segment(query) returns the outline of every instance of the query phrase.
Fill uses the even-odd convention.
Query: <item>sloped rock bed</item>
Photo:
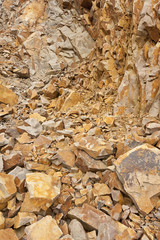
[[[160,240],[160,163],[160,121],[157,114],[158,97],[154,99],[155,112],[151,106],[149,114],[137,113],[138,106],[134,100],[131,105],[136,105],[134,114],[124,115],[123,100],[128,95],[124,94],[122,101],[116,102],[123,87],[118,90],[119,83],[116,79],[122,78],[125,61],[123,51],[125,43],[130,35],[129,27],[130,15],[123,15],[122,1],[116,1],[115,9],[118,14],[119,25],[109,21],[109,16],[113,19],[112,11],[104,11],[103,3],[99,1],[82,1],[76,4],[68,1],[59,2],[53,1],[6,1],[0,1],[0,12],[1,16],[0,29],[1,33],[0,42],[0,142],[0,239],[9,240],[56,240],[60,239],[73,240],[156,240]],[[107,45],[111,39],[107,37],[115,38],[118,31],[121,39],[126,34],[122,46],[115,51]],[[156,35],[152,43],[147,39],[143,49],[145,62],[151,61],[149,46],[157,48]],[[153,96],[157,89],[157,80],[153,76],[152,71],[148,77],[153,77]],[[157,70],[158,58],[153,61],[155,76]],[[105,9],[113,8],[113,3],[106,1]],[[115,26],[115,35],[111,30],[110,25]],[[146,0],[144,6],[140,6],[139,11],[145,10]],[[127,2],[126,7],[129,14],[131,10]],[[116,38],[112,48],[120,40]],[[154,10],[158,13],[158,2]],[[134,73],[131,66],[127,71]],[[108,17],[109,23],[103,22]],[[119,113],[114,113],[119,107]],[[158,20],[151,25],[158,24]],[[158,50],[153,53],[157,56]],[[104,41],[101,45],[102,35]],[[122,83],[126,81],[124,76]],[[125,105],[129,105],[126,99]],[[100,22],[96,25],[98,18]],[[100,35],[96,36],[98,30]]]

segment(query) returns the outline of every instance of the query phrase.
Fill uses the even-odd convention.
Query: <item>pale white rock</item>
[[[78,220],[74,219],[70,222],[69,227],[70,233],[74,240],[88,240],[87,234],[86,233],[82,225]]]

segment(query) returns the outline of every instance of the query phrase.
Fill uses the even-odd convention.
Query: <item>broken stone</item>
[[[60,193],[60,186],[61,188],[60,182],[60,178],[58,175],[58,174],[53,175],[53,176],[42,173],[34,172],[36,173],[32,173],[26,174],[26,184],[29,192],[30,198],[40,199],[44,199],[50,201],[48,202],[53,202]]]
[[[12,106],[16,104],[17,104],[18,100],[18,96],[10,89],[9,89],[6,87],[0,84],[0,102],[11,105]]]
[[[21,153],[19,152],[12,152],[12,153],[8,155],[4,155],[3,158],[4,170],[8,170],[12,168],[17,166],[21,166],[23,164],[22,157]]]
[[[40,137],[39,135],[37,139],[35,139],[34,144],[36,147],[50,147],[48,146],[52,143],[52,139],[43,135],[40,135]]]
[[[43,129],[47,131],[53,131],[55,128],[55,121],[53,120],[48,120],[50,121],[45,121],[42,125]]]
[[[72,91],[66,99],[61,109],[62,111],[66,111],[70,108],[76,105],[80,102],[82,101],[82,96],[80,94],[73,91]]]
[[[94,184],[93,193],[94,196],[99,196],[106,195],[111,193],[111,191],[107,185],[102,183],[96,183]]]
[[[13,176],[5,174],[6,173],[0,173],[0,181],[1,185],[0,190],[0,203],[4,203],[8,201],[16,192],[17,190],[15,185]]]
[[[55,220],[50,216],[46,216],[37,222],[32,224],[29,226],[25,228],[26,238],[28,240],[37,240],[44,239],[53,240],[53,239],[57,240],[61,237],[62,233],[61,229],[58,226]]]
[[[112,218],[117,221],[120,220],[122,209],[122,208],[121,204],[117,203],[112,209],[111,214]]]
[[[105,222],[101,224],[100,224],[98,228],[98,235],[97,240],[114,240],[117,233],[116,225],[111,222],[105,223]]]
[[[156,195],[160,194],[160,187],[158,183],[160,179],[159,174],[160,169],[159,168],[159,160],[160,150],[148,144],[143,145],[139,146],[121,156],[114,162],[116,169],[118,175],[123,184],[124,188],[129,195],[138,207],[141,212],[148,214],[154,207],[152,202],[152,198]]]
[[[76,240],[88,240],[87,234],[86,233],[82,225],[78,220],[74,219],[70,222],[69,227],[70,233],[73,239]]]
[[[95,159],[101,159],[105,158],[113,153],[113,144],[106,142],[102,139],[95,137],[89,136],[81,138],[78,142],[75,142],[74,145],[79,149],[83,150],[87,153],[92,157]]]
[[[42,129],[41,123],[40,125],[39,122],[35,119],[29,119],[24,122],[30,126],[18,126],[17,128],[18,132],[23,133],[23,132],[27,132],[29,134],[34,137],[36,137],[41,133]]]
[[[98,171],[103,171],[107,169],[107,166],[101,161],[96,160],[88,155],[85,151],[83,151],[79,150],[78,153],[77,159],[76,160],[76,164],[83,172],[92,171],[94,172],[100,170]]]
[[[0,232],[0,239],[7,240],[18,240],[18,239],[13,229],[9,228],[5,229],[1,229]]]
[[[18,214],[15,219],[14,226],[14,228],[20,228],[22,226],[34,223],[35,221],[36,223],[37,218],[35,214],[26,212],[18,212]]]
[[[43,122],[47,119],[46,118],[37,113],[34,113],[29,116],[30,118],[31,119],[35,119],[39,122]]]
[[[9,139],[7,139],[5,133],[1,133],[0,136],[0,147],[2,147],[8,144],[9,143]]]
[[[44,95],[49,98],[52,99],[57,98],[59,94],[59,93],[56,87],[55,87],[51,82],[45,90],[44,88]]]
[[[73,152],[69,150],[59,150],[56,155],[55,155],[53,159],[58,159],[59,163],[61,164],[61,163],[65,166],[70,168],[74,167],[75,163],[75,156]]]
[[[106,221],[112,222],[112,221],[111,217],[108,216],[101,211],[87,204],[85,204],[81,207],[77,207],[69,211],[68,216],[71,218],[75,218],[81,221],[84,225],[87,230],[98,230],[98,226],[102,223]]]

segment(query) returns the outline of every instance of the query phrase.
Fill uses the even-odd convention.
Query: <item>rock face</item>
[[[144,144],[135,148],[121,156],[114,162],[116,169],[118,175],[123,184],[125,190],[136,204],[141,212],[148,214],[154,207],[154,201],[151,200],[156,196],[160,194],[160,183],[159,185],[160,178],[159,174],[160,170],[160,150],[148,144]]]

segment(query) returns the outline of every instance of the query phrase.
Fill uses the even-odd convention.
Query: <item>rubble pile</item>
[[[91,0],[68,1],[44,0],[0,0],[0,9],[0,135],[0,239],[9,240],[128,240],[160,240],[160,138],[159,59],[160,5],[158,0],[109,1]]]

